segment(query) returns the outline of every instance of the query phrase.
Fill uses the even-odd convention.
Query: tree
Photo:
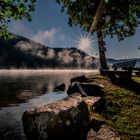
[[[10,20],[16,20],[20,19],[20,20],[24,18],[30,21],[31,21],[31,14],[30,16],[31,11],[34,11],[35,5],[36,0],[0,0],[0,37],[4,37],[5,38],[9,36],[9,34],[7,30],[8,23],[12,21]]]
[[[134,35],[136,28],[140,22],[140,0],[56,0],[56,2],[60,4],[62,7],[62,12],[66,10],[68,17],[68,22],[70,26],[74,25],[78,25],[84,30],[92,33],[93,34],[96,30],[97,34],[99,47],[100,60],[100,64],[102,69],[106,69],[107,67],[104,50],[105,50],[105,46],[104,48],[105,42],[102,40],[108,35],[112,36],[111,37],[111,38],[116,35],[117,36],[119,41],[123,40],[125,37],[129,37],[133,35]]]

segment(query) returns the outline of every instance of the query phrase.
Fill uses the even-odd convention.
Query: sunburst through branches
[[[94,51],[93,44],[93,38],[91,36],[87,35],[81,35],[78,41],[77,40],[78,44],[78,49],[79,49],[89,54],[95,53],[92,51]]]

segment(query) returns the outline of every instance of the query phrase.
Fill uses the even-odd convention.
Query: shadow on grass
[[[140,95],[140,84],[132,79],[132,78],[128,76],[129,77],[124,76],[126,77],[121,76],[123,77],[119,76],[121,77],[115,77],[117,76],[111,77],[109,75],[110,80],[111,78],[112,83],[120,87],[124,88],[133,92],[139,95]]]

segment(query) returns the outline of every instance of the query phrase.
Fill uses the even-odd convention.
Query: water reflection
[[[93,74],[93,71],[62,71],[44,71],[46,70],[40,71],[26,71],[21,70],[17,71],[10,71],[4,70],[6,71],[0,71],[0,124],[0,140],[18,140],[22,140],[26,139],[23,132],[21,120],[21,117],[24,111],[34,107],[41,106],[45,104],[51,103],[55,101],[59,100],[67,96],[66,92],[60,92],[62,93],[55,92],[53,91],[55,87],[63,83],[65,83],[67,88],[70,82],[70,79],[73,77],[85,74]]]
[[[63,82],[68,83],[68,79],[73,75],[68,74],[64,78],[62,74],[58,74],[54,73],[55,74],[50,73],[44,74],[41,73],[40,76],[38,73],[30,74],[22,73],[14,74],[13,72],[13,76],[11,73],[7,75],[1,75],[0,78],[0,107],[13,106],[23,103],[30,99],[37,97],[35,96],[40,96],[47,93],[52,92],[54,88]]]
[[[15,78],[11,77],[6,77],[8,78],[1,78],[0,83],[0,107],[4,107],[8,106],[17,105],[26,101],[27,100],[34,98],[34,97],[43,95],[46,91],[49,91],[49,89],[47,89],[47,85],[48,81],[47,81],[41,77],[19,77]]]

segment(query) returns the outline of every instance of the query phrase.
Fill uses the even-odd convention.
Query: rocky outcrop
[[[95,97],[99,96],[103,96],[103,92],[101,87],[97,85],[92,84],[88,84],[76,82],[73,82],[69,87],[67,91],[67,94],[70,95],[76,92],[80,93],[83,97],[86,96],[97,96]]]
[[[81,94],[83,97],[87,96],[87,93],[84,91],[80,85],[81,84],[77,82],[72,84],[68,87],[67,94],[70,95],[76,92]]]
[[[81,139],[85,137],[87,133],[88,130],[89,118],[88,102],[92,105],[100,99],[99,97],[92,99],[92,101],[88,100],[88,97],[87,99],[83,99],[80,94],[76,93],[66,98],[61,100],[55,103],[44,106],[40,108],[36,108],[36,109],[24,112],[22,120],[23,120],[23,123],[25,134],[28,140],[33,140],[31,139],[38,140],[58,139],[62,139],[81,138]]]
[[[68,97],[54,103],[50,104],[24,112],[23,117],[22,116],[24,130],[27,140],[42,140],[65,139],[70,140],[72,139],[77,140],[75,139],[86,140],[120,140],[120,137],[116,131],[111,127],[106,125],[106,123],[104,119],[95,112],[101,112],[103,111],[105,107],[106,101],[103,97],[103,93],[102,88],[103,87],[96,85],[77,82],[74,81],[84,81],[85,77],[86,76],[82,76],[82,77],[73,78],[67,92],[69,96]],[[56,86],[56,90],[64,90],[65,85],[63,84],[57,87]]]
[[[88,97],[82,98],[80,94],[76,93],[72,95],[55,103],[46,105],[40,108],[38,108],[28,111],[24,112],[22,119],[23,121],[24,131],[26,136],[28,140],[33,140],[31,139],[38,140],[61,139],[73,139],[71,138],[78,139],[85,139],[86,136],[89,129],[90,117],[90,113],[89,108],[98,102],[102,98],[98,97]]]
[[[104,124],[103,126],[102,124],[100,128],[97,132],[93,129],[95,128],[91,128],[89,132],[88,131],[87,140],[121,140],[120,136],[119,135],[114,128],[113,128],[109,126]]]

